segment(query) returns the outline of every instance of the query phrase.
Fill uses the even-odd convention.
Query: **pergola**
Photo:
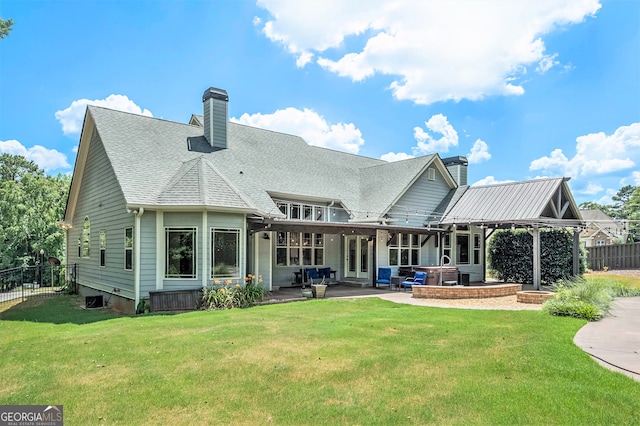
[[[540,289],[541,273],[540,250],[540,229],[555,228],[573,229],[573,275],[579,274],[579,233],[584,224],[567,184],[568,178],[553,178],[497,185],[471,187],[467,188],[462,197],[443,216],[440,222],[441,226],[451,226],[463,224],[476,225],[493,229],[527,229],[533,238],[533,284],[535,289]]]

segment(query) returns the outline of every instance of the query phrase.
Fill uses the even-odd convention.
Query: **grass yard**
[[[22,303],[0,313],[0,404],[64,404],[65,425],[115,424],[364,424],[591,424],[638,424],[640,409],[640,384],[625,376],[603,369],[571,342],[584,320],[546,315],[538,311],[489,311],[445,309],[395,304],[375,298],[344,300],[319,300],[224,311],[197,312],[175,315],[117,316],[108,312],[80,310],[80,298],[68,296]]]

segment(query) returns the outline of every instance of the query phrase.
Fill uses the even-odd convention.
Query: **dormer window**
[[[279,200],[276,203],[281,213],[285,215],[287,220],[295,220],[308,221],[325,222],[328,216],[327,211],[328,207],[323,205],[311,204],[304,204],[302,203]]]

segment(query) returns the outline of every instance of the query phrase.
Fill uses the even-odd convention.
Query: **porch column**
[[[573,275],[578,276],[580,272],[580,245],[579,238],[580,232],[579,228],[574,228],[573,233]]]
[[[135,304],[136,308],[140,300],[141,262],[141,218],[144,213],[144,208],[140,207],[137,211],[134,212],[135,218],[134,241],[134,284]]]
[[[540,290],[541,274],[540,249],[540,232],[538,226],[534,226],[532,231],[533,241],[533,285],[535,290]]]
[[[201,279],[202,287],[205,288],[207,287],[208,277],[209,276],[208,259],[209,248],[207,243],[208,241],[208,213],[205,209],[202,213],[202,229],[203,227],[202,236],[202,252],[201,256],[202,266],[202,275]]]
[[[163,289],[164,269],[165,261],[165,252],[166,248],[164,224],[164,212],[161,210],[157,210],[156,213],[156,282],[155,289],[159,290]]]

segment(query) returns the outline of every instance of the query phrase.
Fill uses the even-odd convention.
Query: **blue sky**
[[[576,202],[593,201],[605,203],[624,185],[640,185],[640,2],[633,0],[606,0],[348,1],[321,0],[199,1],[63,1],[0,0],[0,17],[16,21],[12,33],[0,41],[0,152],[25,155],[50,173],[72,173],[85,105],[94,104],[181,122],[202,111],[201,95],[210,85],[228,90],[230,120],[300,135],[311,144],[390,161],[437,152],[443,157],[461,155],[469,157],[469,184],[486,184],[553,176],[568,176]]]

